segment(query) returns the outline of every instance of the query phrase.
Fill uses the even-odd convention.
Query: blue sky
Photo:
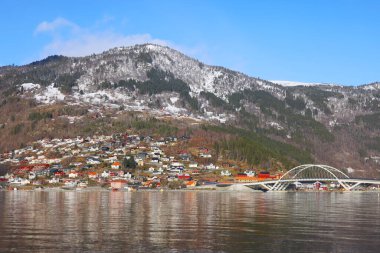
[[[270,80],[287,80],[307,82],[329,82],[347,85],[357,85],[380,80],[380,1],[374,0],[229,0],[182,0],[128,1],[104,0],[26,1],[2,0],[0,20],[0,65],[16,64],[21,65],[54,54],[78,56],[101,52],[111,47],[149,42],[167,45],[177,49],[208,64],[224,66],[252,76]]]

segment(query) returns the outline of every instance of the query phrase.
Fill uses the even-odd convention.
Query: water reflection
[[[190,192],[77,192],[73,191],[57,192],[0,192],[0,252],[227,252],[377,252],[380,245],[380,196],[376,193],[262,193]]]

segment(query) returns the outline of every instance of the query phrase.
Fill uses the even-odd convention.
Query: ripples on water
[[[380,252],[380,195],[376,193],[277,193],[181,192],[88,192],[27,192],[0,192],[0,252],[260,252],[324,252]]]

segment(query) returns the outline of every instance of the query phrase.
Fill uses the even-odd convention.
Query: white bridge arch
[[[333,167],[327,165],[323,165],[305,164],[306,165],[301,165],[294,168],[286,172],[280,179],[280,180],[291,179],[298,179],[298,180],[314,178],[329,178],[338,180],[341,179],[346,179],[350,177],[341,171]]]
[[[285,190],[291,184],[298,182],[314,182],[318,181],[323,182],[332,182],[337,183],[341,186],[346,190],[349,191],[362,184],[376,185],[380,185],[380,180],[360,179],[355,179],[351,178],[346,174],[340,170],[333,167],[327,165],[305,164],[296,167],[288,171],[282,175],[280,179],[276,180],[272,180],[262,181],[251,183],[246,183],[243,185],[250,186],[257,186],[269,191],[281,191]]]

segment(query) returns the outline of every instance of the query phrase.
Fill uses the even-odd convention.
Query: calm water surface
[[[178,192],[77,192],[73,191],[59,192],[4,192],[0,193],[0,252],[260,252],[345,252],[380,252],[380,193],[280,193]]]

